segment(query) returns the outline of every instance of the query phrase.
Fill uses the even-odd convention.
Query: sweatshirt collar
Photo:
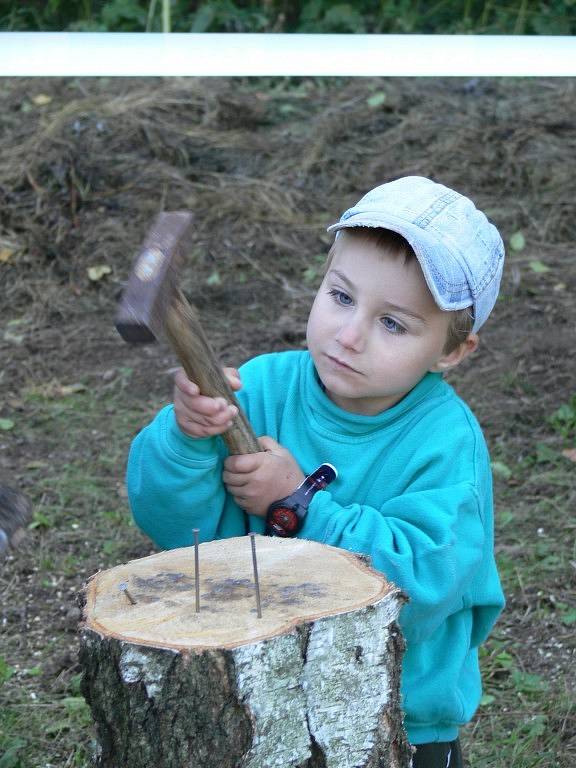
[[[311,357],[307,352],[305,363],[305,393],[303,400],[307,405],[311,419],[321,428],[332,433],[338,432],[343,436],[348,435],[358,437],[364,435],[368,436],[384,427],[400,426],[408,414],[437,387],[444,381],[441,373],[428,373],[396,404],[383,412],[373,415],[367,415],[352,413],[339,407],[326,395]]]

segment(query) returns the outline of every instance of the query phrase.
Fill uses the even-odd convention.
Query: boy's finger
[[[183,422],[192,426],[222,429],[228,428],[228,425],[231,423],[229,419],[225,414],[211,417],[204,416],[196,412],[185,412],[180,413],[180,417]]]
[[[261,448],[262,448],[266,451],[274,451],[283,447],[275,440],[269,436],[263,436],[258,438],[258,442]]]
[[[259,454],[245,454],[241,455],[234,455],[226,458],[224,464],[225,470],[235,474],[238,473],[250,473],[258,469],[261,463],[261,458]]]
[[[226,431],[229,427],[231,423],[226,423],[218,425],[203,424],[199,422],[184,419],[183,421],[179,421],[179,425],[184,432],[195,437],[209,437],[219,435]]]
[[[223,371],[232,389],[236,391],[240,389],[242,385],[239,373],[237,369],[229,367],[224,367]]]
[[[183,404],[191,413],[195,412],[203,416],[214,417],[227,416],[228,419],[232,419],[237,414],[238,410],[235,406],[230,405],[222,398],[213,398],[201,395],[196,395],[191,397],[182,397]]]
[[[233,473],[229,471],[225,470],[222,474],[222,479],[224,484],[228,487],[237,489],[248,485],[248,480],[245,474],[241,474]]]
[[[182,368],[179,368],[175,375],[174,380],[175,386],[184,394],[192,396],[198,395],[200,391],[198,385],[190,380]]]

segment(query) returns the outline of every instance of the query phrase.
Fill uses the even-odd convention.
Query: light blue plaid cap
[[[473,332],[477,331],[487,319],[497,299],[504,261],[504,246],[498,230],[468,198],[425,177],[407,176],[379,186],[370,191],[353,207],[343,213],[339,222],[328,227],[328,232],[353,227],[371,227],[386,228],[402,235],[409,243],[417,256],[427,284],[437,305],[444,310],[453,311],[472,306],[474,315]]]

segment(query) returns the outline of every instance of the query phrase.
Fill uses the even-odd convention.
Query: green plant
[[[27,742],[19,738],[6,740],[5,750],[0,759],[0,768],[20,768],[21,764],[18,755],[23,749],[26,746]]]
[[[429,34],[448,33],[569,35],[576,33],[576,16],[574,12],[574,0],[555,0],[545,4],[535,0],[517,0],[504,5],[488,0],[465,0],[449,3],[444,0],[431,4],[416,3],[409,0],[359,0],[353,3],[328,0],[302,0],[290,3],[285,0],[269,0],[265,3],[248,0],[115,0],[48,0],[31,0],[25,4],[10,0],[0,16],[0,29],[12,31],[18,30],[224,32],[389,33],[420,33]]]
[[[569,402],[560,406],[549,418],[549,422],[557,433],[564,439],[568,440],[576,437],[576,395],[573,395]]]
[[[3,657],[0,657],[0,687],[15,673],[15,669],[9,665]]]

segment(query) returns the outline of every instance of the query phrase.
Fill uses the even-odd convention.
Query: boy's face
[[[413,388],[428,371],[442,371],[454,366],[464,356],[460,349],[447,355],[443,352],[451,314],[438,308],[425,282],[420,266],[415,258],[405,264],[402,256],[389,255],[369,242],[360,242],[341,236],[329,268],[313,304],[308,321],[307,334],[308,347],[321,380],[330,399],[345,410],[359,414],[372,415],[391,407]]]

